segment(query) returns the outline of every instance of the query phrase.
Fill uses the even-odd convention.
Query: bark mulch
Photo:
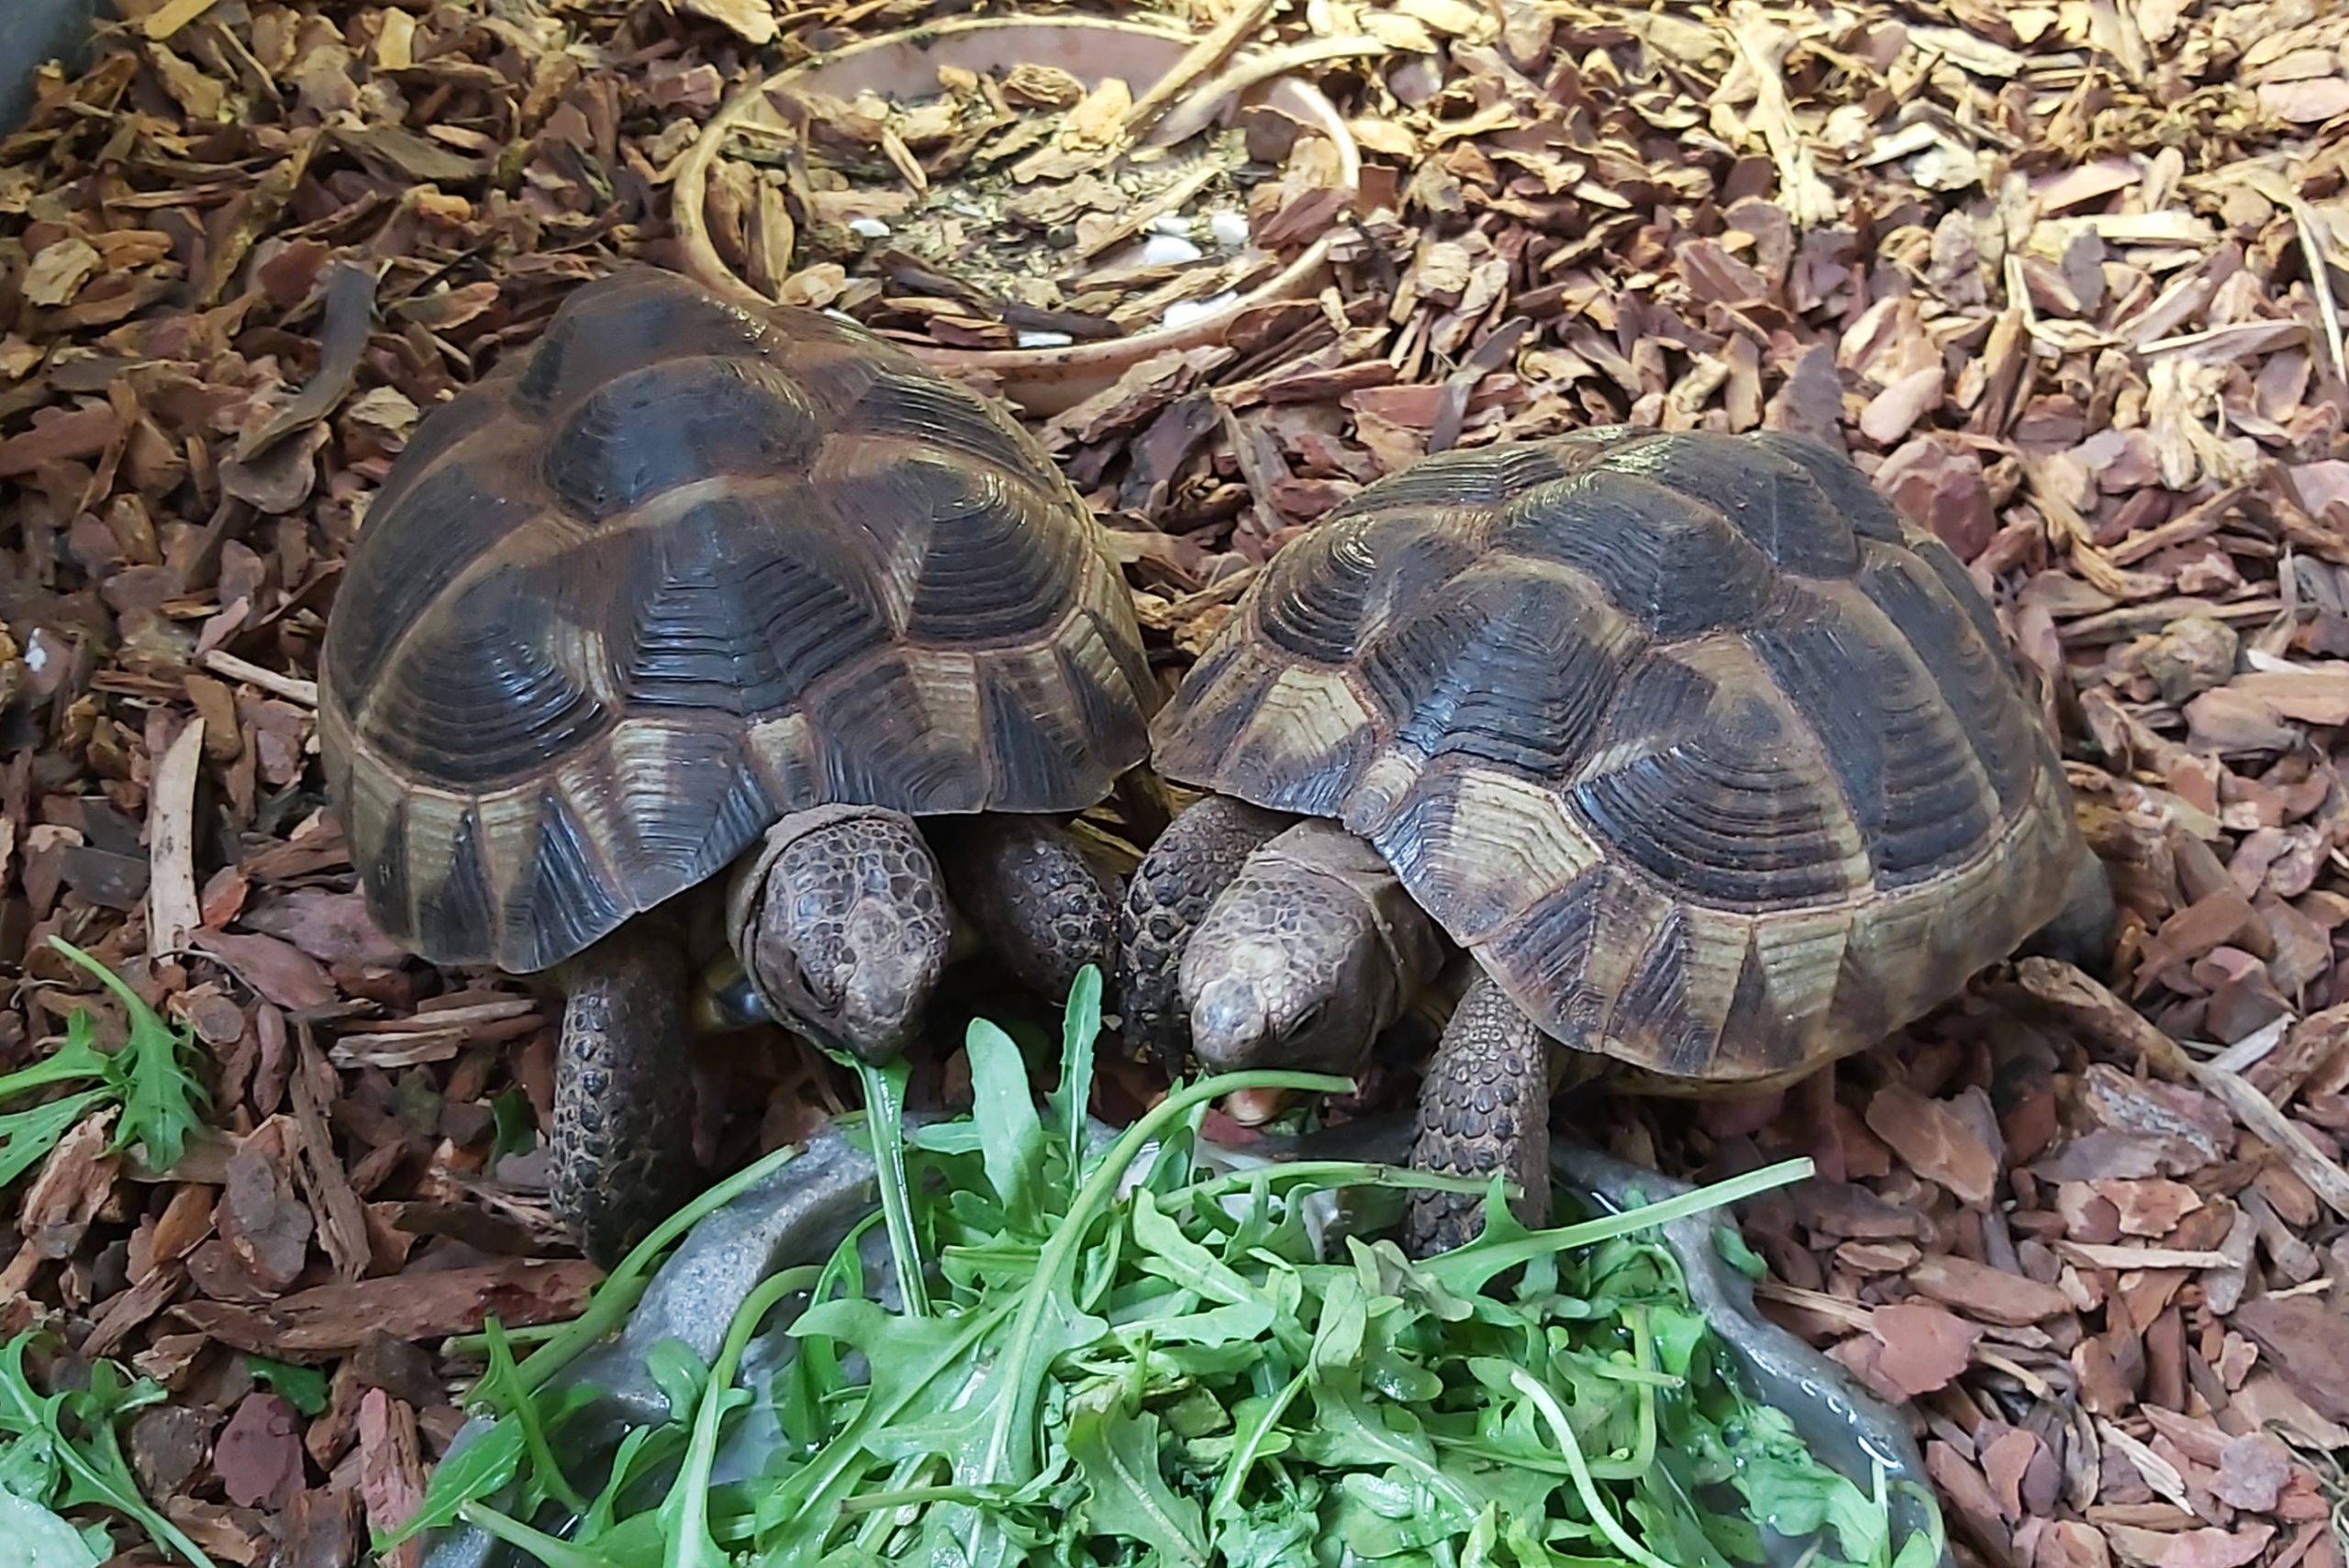
[[[1757,1104],[1613,1104],[1591,1135],[1689,1175],[1809,1153],[1820,1176],[1748,1213],[1773,1310],[1891,1398],[1909,1399],[1963,1557],[1999,1568],[2343,1568],[2349,1437],[2349,800],[2334,760],[2349,720],[2348,18],[2318,0],[1949,0],[1609,8],[1560,0],[1308,0],[1237,17],[1340,105],[1365,154],[1362,200],[1333,216],[1325,166],[1276,118],[1250,128],[1290,172],[1230,197],[1261,234],[1335,227],[1338,281],[1319,298],[1252,313],[1227,344],[1162,356],[1040,428],[1105,517],[1171,681],[1271,551],[1363,484],[1430,450],[1610,422],[1825,435],[1969,562],[2032,669],[2125,912],[2099,976],[2039,961],[2000,967],[1933,1018],[1806,1089]],[[83,1009],[111,1048],[127,1015],[48,939],[88,949],[195,1041],[210,1124],[165,1174],[112,1137],[118,1105],[4,1122],[14,1240],[0,1243],[0,1330],[62,1329],[72,1363],[115,1357],[169,1391],[129,1426],[129,1457],[149,1496],[221,1562],[341,1568],[405,1508],[460,1419],[445,1336],[564,1317],[594,1282],[549,1223],[533,1139],[547,1118],[552,1015],[521,984],[407,961],[368,923],[317,776],[312,670],[344,553],[418,414],[531,337],[568,288],[628,254],[675,265],[668,183],[700,127],[732,91],[797,57],[927,17],[901,0],[487,0],[475,4],[126,0],[91,60],[0,145],[0,1071],[41,1060]],[[907,252],[837,224],[792,265],[760,248],[761,217],[809,195],[807,170],[776,157],[721,162],[717,242],[788,294],[852,306],[890,329],[995,342],[1033,327],[985,288],[892,315]],[[802,1131],[841,1091],[807,1057],[780,1050],[711,1098],[705,1152],[730,1162]],[[1127,134],[1116,102],[1081,105],[1031,206],[1101,239],[1117,202],[1085,185]],[[826,123],[886,155],[868,183],[971,151],[853,104]],[[1031,127],[1066,83],[960,87]],[[1231,263],[1161,250],[1167,300],[1197,296],[1181,268]],[[1235,16],[1221,0],[1169,13],[1202,35]],[[1029,308],[1086,309],[1078,283]]]

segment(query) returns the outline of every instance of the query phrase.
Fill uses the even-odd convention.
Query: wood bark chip
[[[174,1310],[192,1326],[238,1349],[284,1359],[312,1361],[351,1352],[378,1331],[412,1340],[479,1331],[484,1318],[494,1310],[509,1329],[559,1320],[576,1314],[599,1273],[586,1262],[518,1261],[314,1287],[282,1297],[265,1308],[212,1302],[186,1303]]]
[[[283,1396],[259,1390],[242,1399],[214,1443],[213,1465],[231,1503],[249,1507],[284,1508],[302,1488],[303,1457],[297,1412]]]
[[[408,1520],[423,1499],[425,1482],[414,1411],[377,1388],[365,1392],[360,1406],[358,1440],[361,1486],[369,1522],[378,1531],[389,1531]],[[385,1559],[386,1568],[415,1568],[421,1560],[421,1542],[405,1542]]]
[[[194,809],[206,725],[201,716],[189,719],[157,762],[150,807],[149,830],[150,869],[148,915],[151,951],[163,954],[180,950],[201,921],[194,863]]]
[[[2285,1372],[2297,1394],[2319,1413],[2334,1421],[2349,1422],[2349,1320],[2337,1303],[2304,1296],[2283,1299],[2265,1297],[2242,1304],[2230,1321],[2258,1343],[2267,1357]]]

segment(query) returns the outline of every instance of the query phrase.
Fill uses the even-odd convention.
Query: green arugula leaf
[[[1098,970],[1088,964],[1079,971],[1064,1001],[1061,1079],[1050,1099],[1068,1171],[1067,1191],[1071,1195],[1087,1173],[1085,1155],[1090,1144],[1088,1118],[1094,1073],[1094,1052],[1101,1020],[1102,982]]]
[[[1149,1410],[1128,1414],[1118,1410],[1114,1390],[1106,1396],[1073,1402],[1067,1416],[1067,1448],[1091,1491],[1084,1507],[1086,1522],[1097,1533],[1137,1541],[1155,1553],[1160,1562],[1204,1566],[1208,1560],[1202,1509],[1196,1500],[1175,1495],[1161,1473],[1160,1417]]]
[[[68,1018],[66,1039],[49,1057],[0,1076],[0,1101],[8,1100],[39,1086],[84,1080],[108,1081],[114,1074],[115,1060],[95,1045],[95,1025],[86,1010],[78,1008]]]
[[[95,1568],[112,1553],[95,1551],[92,1542],[65,1519],[39,1504],[0,1487],[0,1568]]]
[[[93,957],[52,934],[50,944],[90,973],[125,1006],[128,1029],[122,1114],[112,1147],[116,1151],[137,1143],[144,1146],[148,1164],[158,1173],[168,1174],[182,1160],[188,1138],[203,1128],[202,1112],[209,1107],[209,1095],[184,1059],[195,1054],[193,1033],[173,1031],[128,984]]]
[[[974,1097],[974,1118],[979,1129],[985,1171],[1010,1227],[1025,1231],[1036,1229],[1041,1213],[1040,1187],[1043,1178],[1044,1132],[1034,1104],[1026,1068],[1014,1041],[1001,1029],[985,1020],[973,1020],[965,1037]]]
[[[518,1088],[508,1090],[495,1096],[491,1103],[494,1126],[494,1140],[488,1163],[493,1167],[505,1158],[527,1153],[536,1146],[537,1139],[534,1113],[527,1095]]]
[[[104,1507],[136,1523],[155,1543],[197,1568],[214,1568],[203,1551],[143,1497],[114,1429],[113,1420],[127,1410],[152,1402],[161,1392],[150,1384],[124,1384],[107,1362],[94,1364],[90,1388],[76,1394],[39,1395],[25,1365],[25,1354],[39,1332],[29,1329],[0,1346],[0,1436],[44,1447],[55,1462],[59,1491],[41,1502],[57,1509],[90,1505]]]
[[[927,1317],[929,1308],[926,1266],[914,1231],[902,1120],[904,1096],[911,1065],[902,1057],[885,1066],[851,1059],[849,1064],[860,1074],[873,1112],[868,1126],[879,1176],[879,1204],[891,1243],[904,1309],[908,1317]]]
[[[244,1357],[245,1366],[256,1381],[286,1399],[302,1415],[314,1418],[325,1412],[328,1404],[328,1381],[326,1373],[318,1370],[249,1354]]]
[[[471,1507],[524,1478],[528,1446],[522,1418],[508,1412],[435,1468],[416,1512],[393,1530],[371,1532],[371,1549],[379,1556],[424,1533],[451,1526]],[[560,1431],[565,1421],[595,1400],[593,1388],[573,1384],[558,1391],[530,1396],[538,1423],[547,1431]],[[534,1510],[544,1493],[534,1487],[528,1509]]]
[[[0,1185],[7,1184],[44,1160],[69,1131],[87,1115],[118,1097],[109,1087],[81,1092],[24,1111],[0,1115]]]

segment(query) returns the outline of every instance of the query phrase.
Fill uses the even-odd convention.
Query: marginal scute
[[[610,884],[610,870],[573,815],[563,792],[551,788],[540,791],[532,809],[534,841],[532,858],[514,885],[502,912],[502,925],[509,931],[534,933],[539,946],[550,953],[580,951],[625,917],[625,904]]]
[[[1258,776],[1252,793],[1242,796],[1269,808],[1308,815],[1336,815],[1353,777],[1368,762],[1378,740],[1364,702],[1342,673],[1294,666],[1279,672],[1268,685],[1239,750],[1252,757]]]
[[[827,740],[828,795],[831,798],[879,806],[909,814],[972,812],[986,798],[987,781],[974,658],[968,653],[899,645],[844,670],[818,695],[810,707],[811,719]]]
[[[536,343],[433,413],[377,496],[345,575],[321,660],[321,751],[372,907],[388,932],[435,961],[543,969],[720,872],[783,813],[836,801],[917,812],[1079,811],[1144,758],[1156,694],[1130,597],[1090,512],[1042,449],[1011,417],[871,334],[805,309],[739,310],[675,275],[634,266],[573,291]]]
[[[1573,880],[1598,864],[1603,853],[1554,793],[1531,781],[1468,764],[1423,774],[1409,805],[1372,840],[1407,884],[1422,887],[1421,902],[1458,941],[1475,942],[1523,911],[1543,890]]]

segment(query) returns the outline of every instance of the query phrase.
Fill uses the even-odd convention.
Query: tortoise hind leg
[[[1052,820],[1023,815],[988,814],[936,830],[941,867],[951,899],[1021,984],[1056,1003],[1063,1000],[1080,970],[1089,963],[1105,972],[1112,959],[1118,897],[1108,878],[1085,857],[1073,835]]]
[[[640,918],[624,927],[568,965],[566,994],[557,1049],[551,1149],[551,1196],[553,1208],[589,1260],[607,1270],[690,1195],[696,1174],[691,1151],[692,1080],[684,1057],[691,1032],[689,964],[677,936]]]
[[[2024,954],[2055,959],[2091,972],[2100,967],[2110,953],[2117,911],[2110,874],[2099,857],[2083,844],[2067,886],[2065,904],[2056,916],[2021,945]]]
[[[1524,1191],[1511,1210],[1529,1228],[1547,1225],[1550,1207],[1549,1037],[1480,970],[1457,1006],[1425,1073],[1418,1105],[1417,1133],[1409,1162],[1415,1170],[1485,1178],[1497,1171],[1519,1181]],[[1405,1246],[1413,1258],[1424,1258],[1467,1243],[1482,1229],[1483,1197],[1469,1195],[1420,1191],[1412,1195]]]

